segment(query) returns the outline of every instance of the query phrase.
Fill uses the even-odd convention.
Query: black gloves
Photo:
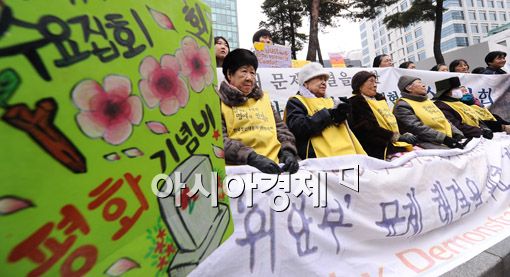
[[[489,129],[482,129],[482,136],[487,139],[492,139],[493,137],[493,132]]]
[[[410,133],[404,133],[399,136],[398,141],[403,142],[405,142],[414,145],[416,144],[418,140],[416,136]]]
[[[447,136],[445,136],[443,143],[450,148],[458,148],[463,149],[463,145],[456,140]]]
[[[346,119],[347,119],[347,114],[351,112],[352,106],[348,103],[339,103],[335,108],[329,109],[330,114],[333,122],[338,124],[342,122]]]
[[[281,155],[280,162],[283,162],[284,164],[282,171],[291,173],[292,174],[297,172],[299,168],[299,164],[297,160],[297,157],[291,152],[287,150],[283,150]]]
[[[261,172],[269,174],[278,174],[282,172],[280,168],[275,162],[268,158],[264,156],[258,154],[254,152],[251,152],[248,157],[247,160],[247,164],[256,168],[260,170]]]

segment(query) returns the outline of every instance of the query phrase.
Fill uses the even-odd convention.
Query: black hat
[[[258,42],[261,36],[267,36],[272,37],[270,32],[266,29],[260,29],[253,35],[252,42]]]
[[[354,94],[360,93],[359,89],[370,77],[374,77],[377,78],[376,74],[372,72],[364,71],[359,71],[352,77],[351,82],[351,86]]]
[[[505,52],[499,51],[494,51],[490,52],[486,55],[485,60],[486,64],[489,65],[489,63],[493,62],[498,56],[501,56],[506,57],[507,54]]]
[[[438,81],[435,82],[436,90],[436,94],[433,99],[437,99],[441,98],[444,94],[455,88],[457,88],[461,86],[460,79],[457,77],[450,77],[450,78]]]
[[[234,73],[242,66],[249,65],[253,66],[256,71],[258,67],[258,62],[257,58],[254,53],[246,49],[238,48],[229,53],[225,58],[222,65],[222,71],[226,80],[229,81],[227,74],[227,72]]]

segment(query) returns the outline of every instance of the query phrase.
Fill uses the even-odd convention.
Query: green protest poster
[[[190,0],[2,0],[0,4],[0,128],[1,154],[0,179],[0,276],[104,276],[182,276],[191,271],[230,236],[233,230],[228,201],[223,192],[221,181],[225,176],[219,99],[215,91],[216,81],[210,8],[200,1]],[[182,189],[169,192],[180,183],[185,184]],[[157,179],[158,173],[170,179]]]

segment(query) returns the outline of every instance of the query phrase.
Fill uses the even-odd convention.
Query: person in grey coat
[[[401,98],[396,102],[393,112],[396,118],[401,133],[409,132],[418,137],[418,146],[425,148],[462,148],[460,140],[464,138],[463,133],[450,123],[443,114],[426,95],[426,87],[422,81],[418,77],[405,76],[401,76],[398,82],[398,86],[401,92]]]

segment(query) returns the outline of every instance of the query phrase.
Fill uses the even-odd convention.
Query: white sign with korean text
[[[388,104],[392,107],[395,102],[400,96],[400,92],[397,86],[398,80],[402,75],[407,75],[421,78],[428,86],[427,90],[429,97],[433,97],[436,93],[435,82],[444,79],[455,76],[459,77],[462,85],[466,86],[473,95],[480,99],[480,101],[494,113],[498,114],[506,120],[510,120],[510,99],[510,75],[487,75],[439,72],[393,68],[327,68],[330,73],[330,78],[328,81],[327,95],[333,97],[348,97],[352,96],[351,79],[353,75],[362,70],[375,71],[378,76],[378,92],[385,94]],[[297,93],[299,88],[297,81],[297,75],[300,69],[298,68],[259,68],[257,71],[257,83],[263,90],[269,93],[276,109],[283,115],[286,103],[289,98]],[[218,79],[220,83],[224,79],[220,68],[218,71]]]
[[[473,139],[464,150],[420,150],[411,152],[391,162],[384,161],[364,156],[346,156],[302,161],[297,176],[311,177],[310,183],[314,184],[318,182],[327,189],[327,207],[314,207],[314,195],[301,194],[298,198],[295,190],[304,188],[294,182],[288,183],[288,174],[277,177],[259,173],[249,174],[257,170],[247,166],[227,167],[228,176],[241,177],[245,188],[254,181],[259,188],[273,186],[272,190],[262,193],[254,188],[252,208],[248,207],[249,201],[246,190],[239,199],[232,199],[231,206],[235,228],[234,234],[219,248],[193,271],[190,276],[409,276],[417,275],[436,276],[446,272],[463,263],[510,235],[510,136],[497,132],[493,140]],[[359,193],[340,184],[342,169],[351,168],[354,163],[359,165]],[[276,212],[269,204],[283,192],[289,195],[290,205],[284,212]],[[319,173],[328,175],[319,180]]]

